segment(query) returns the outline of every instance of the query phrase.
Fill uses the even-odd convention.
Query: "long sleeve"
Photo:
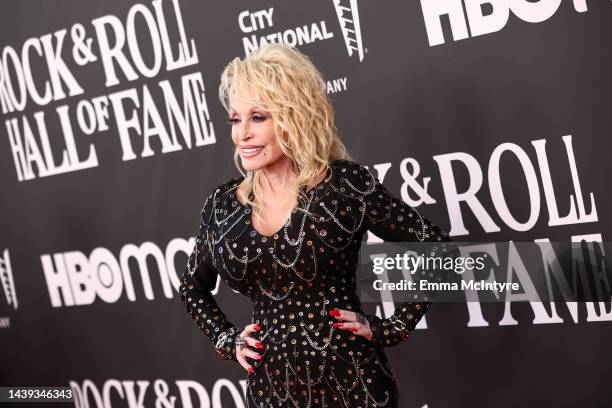
[[[235,360],[235,353],[234,340],[240,332],[232,323],[228,321],[216,302],[211,292],[215,287],[218,274],[210,258],[208,226],[214,208],[214,195],[207,198],[200,214],[200,224],[194,247],[180,280],[179,293],[181,299],[192,319],[207,337],[212,341],[219,356],[226,360]]]
[[[391,194],[367,169],[363,168],[369,175],[371,179],[364,184],[369,185],[369,193],[363,197],[366,204],[366,224],[368,229],[381,239],[391,242],[441,242],[441,245],[437,245],[434,254],[439,257],[451,253],[452,247],[444,243],[452,241],[447,233],[443,231],[435,224],[423,216],[415,209]],[[430,307],[432,302],[426,301],[404,302],[396,304],[394,312],[389,318],[382,319],[374,315],[366,315],[369,321],[377,343],[385,347],[394,346],[403,341],[408,339],[417,324]]]

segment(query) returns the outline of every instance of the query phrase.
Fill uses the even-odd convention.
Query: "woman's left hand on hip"
[[[364,316],[357,312],[341,309],[333,309],[328,312],[339,321],[334,323],[334,327],[345,330],[348,330],[369,340],[373,340],[373,333],[371,329],[369,321]]]

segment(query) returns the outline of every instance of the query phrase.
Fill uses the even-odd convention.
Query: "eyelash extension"
[[[267,118],[268,117],[264,116],[256,115],[258,116],[253,116],[253,120],[254,119],[257,121],[263,121],[267,119]],[[233,125],[233,124],[238,122],[240,120],[236,118],[231,118],[227,120],[227,122],[229,125]]]

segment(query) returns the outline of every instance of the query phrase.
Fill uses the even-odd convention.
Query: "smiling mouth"
[[[240,148],[240,150],[242,157],[247,158],[253,157],[255,156],[263,150],[263,147],[254,147],[252,148]]]

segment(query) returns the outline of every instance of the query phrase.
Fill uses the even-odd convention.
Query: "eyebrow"
[[[257,107],[255,107],[251,108],[248,112],[248,113],[252,113],[252,112],[257,110],[258,111],[262,111],[262,109]],[[236,113],[236,111],[232,108],[230,108],[230,115],[234,113]]]

